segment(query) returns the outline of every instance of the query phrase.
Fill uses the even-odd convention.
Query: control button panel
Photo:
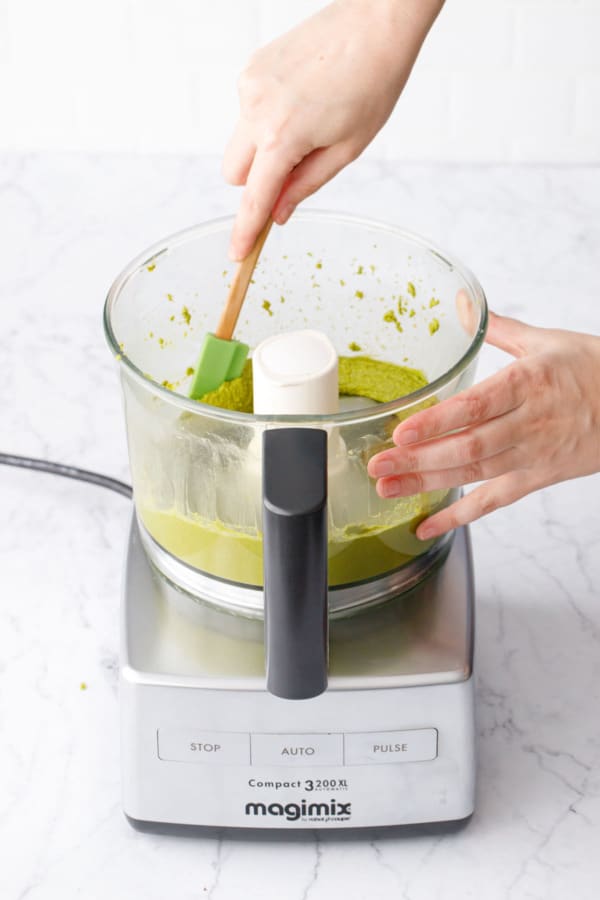
[[[192,762],[217,765],[250,765],[250,737],[248,733],[226,732],[214,732],[198,730],[160,729],[158,733],[158,755],[160,759],[173,761]]]
[[[437,742],[438,734],[435,728],[412,730],[344,734],[345,765],[391,764],[416,761],[426,761],[435,759],[437,755]]]
[[[434,728],[410,730],[356,733],[276,734],[272,733],[252,734],[237,732],[220,732],[186,729],[159,729],[157,746],[159,759],[167,761],[190,762],[208,765],[238,765],[300,767],[387,764],[434,760],[437,756],[438,731]]]
[[[330,733],[310,734],[251,734],[251,749],[252,765],[279,766],[320,766],[343,765],[344,760],[343,749],[343,735]]]

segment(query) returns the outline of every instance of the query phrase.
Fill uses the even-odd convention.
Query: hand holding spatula
[[[199,400],[206,394],[218,388],[223,382],[239,377],[242,373],[249,350],[248,344],[233,340],[233,334],[255,266],[272,224],[272,220],[270,216],[250,252],[238,265],[218,324],[214,334],[210,333],[206,335],[200,354],[189,394],[190,398]]]

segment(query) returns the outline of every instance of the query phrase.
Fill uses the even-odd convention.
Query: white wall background
[[[0,150],[73,150],[195,153],[221,153],[237,113],[236,78],[251,51],[323,5],[315,0],[0,0]],[[410,82],[389,124],[367,152],[391,160],[464,161],[600,162],[600,0],[449,0],[427,41]]]

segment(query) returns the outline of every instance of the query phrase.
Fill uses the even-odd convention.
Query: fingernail
[[[394,470],[394,464],[392,460],[386,458],[378,460],[379,459],[372,460],[369,466],[369,474],[373,477],[378,478],[387,476],[393,474]]]
[[[404,495],[402,488],[402,481],[398,478],[386,478],[380,479],[377,483],[377,489],[380,497],[403,497]]]
[[[279,211],[278,209],[276,220],[278,224],[284,224],[289,218],[293,212],[295,207],[291,203],[283,206]]]
[[[394,438],[395,443],[399,445],[403,445],[413,443],[417,441],[418,435],[417,431],[412,429],[402,430],[398,431]]]
[[[243,255],[239,251],[237,244],[231,243],[229,247],[228,254],[229,257],[232,261],[237,262],[241,261],[243,259]]]
[[[384,498],[392,496],[394,488],[393,482],[379,480],[376,485],[378,495]]]
[[[416,535],[419,540],[427,540],[435,536],[435,532],[434,529],[426,526],[419,526],[416,531]]]

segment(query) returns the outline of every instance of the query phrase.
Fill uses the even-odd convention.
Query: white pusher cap
[[[254,413],[260,415],[327,415],[339,412],[338,381],[338,358],[334,347],[325,334],[314,330],[301,330],[271,336],[257,346],[253,354],[253,375]]]

